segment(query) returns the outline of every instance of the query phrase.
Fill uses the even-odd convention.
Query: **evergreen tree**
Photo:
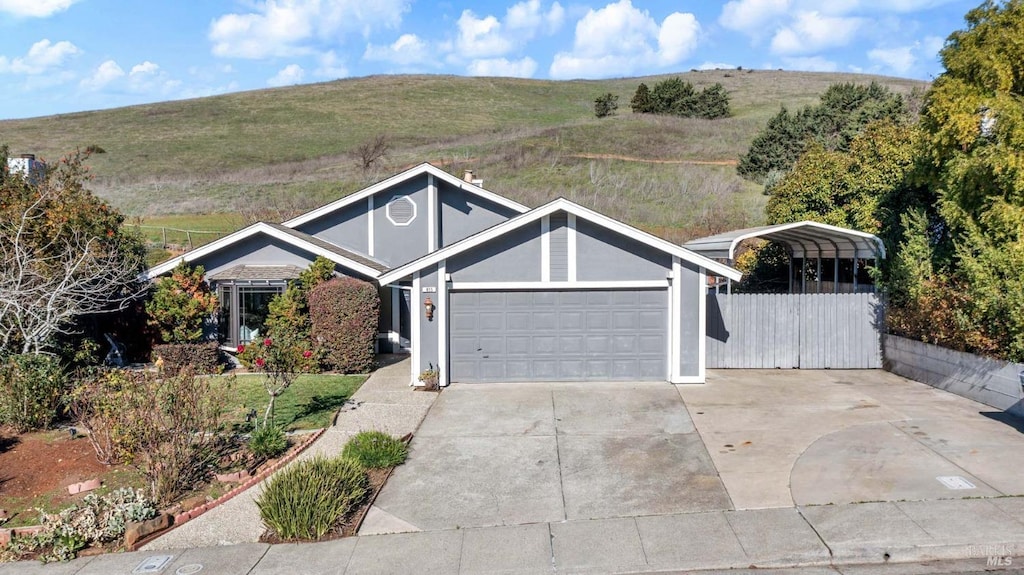
[[[653,113],[654,111],[653,100],[649,88],[645,83],[640,83],[631,100],[630,104],[631,108],[634,113]]]

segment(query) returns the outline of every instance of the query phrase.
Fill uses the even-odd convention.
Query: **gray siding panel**
[[[374,199],[374,250],[373,257],[392,267],[407,263],[429,253],[428,229],[429,213],[427,183],[427,176],[424,176],[399,184],[389,190],[378,193]],[[407,225],[394,225],[386,216],[387,204],[392,200],[400,197],[407,197],[412,200],[416,207],[416,217]]]
[[[447,273],[451,274],[453,281],[492,282],[541,281],[541,253],[540,222],[535,222],[451,258],[447,264]]]
[[[263,234],[258,234],[194,261],[192,265],[203,265],[206,275],[213,275],[219,272],[238,265],[293,265],[304,269],[314,260],[315,256],[279,240]],[[344,273],[353,273],[348,270]]]
[[[443,247],[498,224],[518,214],[518,212],[452,186],[446,182],[437,181],[440,208],[438,229],[440,247]]]
[[[363,200],[317,219],[306,223],[296,228],[300,231],[362,254],[368,254],[368,228],[367,201]]]
[[[454,291],[450,293],[450,379],[454,382],[665,380],[667,376],[666,338],[668,327],[666,289],[646,290]]]
[[[558,212],[551,215],[549,220],[550,258],[550,281],[568,281],[568,215],[564,212]]]
[[[657,249],[617,233],[578,218],[577,223],[577,279],[581,281],[664,280],[672,265],[672,256]]]
[[[882,366],[879,333],[881,306],[876,294],[707,294],[707,368],[874,369]]]
[[[439,319],[436,309],[433,320],[428,321],[425,315],[423,306],[413,308],[410,312],[420,314],[419,323],[419,340],[414,344],[419,346],[420,367],[416,374],[432,366],[436,368],[440,365],[441,359],[439,355]],[[438,288],[438,275],[435,266],[430,269],[423,271],[420,280],[420,302],[424,301],[425,297],[430,297],[437,306],[439,293],[443,287]],[[439,290],[434,293],[422,293],[424,287],[433,287]]]

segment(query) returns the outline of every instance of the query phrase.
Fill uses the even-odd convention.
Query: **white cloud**
[[[900,46],[889,48],[877,48],[873,49],[868,52],[868,58],[873,61],[881,64],[890,70],[898,74],[904,74],[910,71],[918,60],[914,54],[915,46]]]
[[[52,15],[58,12],[64,11],[79,0],[0,0],[0,12],[7,13],[21,17],[33,17],[44,18]]]
[[[790,9],[791,0],[734,0],[726,3],[718,20],[721,25],[728,29],[750,33],[756,35],[764,32],[765,28],[770,28],[775,20],[786,13]]]
[[[297,84],[302,81],[305,76],[305,70],[297,64],[290,64],[280,70],[272,77],[267,80],[267,85],[276,87]]]
[[[211,23],[208,37],[213,44],[212,51],[216,56],[258,59],[311,53],[317,40],[337,40],[348,34],[367,35],[375,29],[395,27],[400,24],[403,13],[408,9],[407,0],[376,0],[372,2],[352,0],[256,0],[252,12],[224,14]]]
[[[33,44],[25,56],[9,59],[4,56],[0,56],[0,73],[8,73],[32,75],[41,74],[55,68],[62,66],[68,59],[81,53],[80,49],[70,42],[66,41],[61,41],[54,44],[48,39],[43,39]]]
[[[107,60],[102,63],[93,71],[92,75],[84,79],[80,83],[81,87],[90,90],[99,90],[105,87],[111,82],[126,75],[124,71],[114,60]]]
[[[565,11],[556,0],[546,12],[539,0],[525,0],[510,7],[501,21],[494,15],[479,17],[471,10],[464,10],[457,22],[458,32],[454,47],[456,58],[467,59],[484,59],[507,55],[524,47],[531,40],[542,34],[553,34],[562,26]]]
[[[812,57],[789,57],[783,58],[784,68],[790,70],[821,72],[833,72],[839,69],[838,63],[819,56]]]
[[[480,19],[470,10],[464,10],[457,23],[459,33],[457,41],[457,48],[460,55],[468,58],[493,56],[505,54],[511,51],[513,47],[512,41],[501,34],[501,24],[495,16],[488,16]]]
[[[897,75],[907,75],[913,72],[918,63],[922,58],[933,62],[937,57],[938,52],[944,44],[943,39],[933,36],[929,36],[910,45],[881,47],[877,47],[869,51],[867,55],[870,60],[880,66],[883,71],[893,73]]]
[[[851,17],[825,16],[816,11],[803,11],[798,13],[790,24],[776,32],[771,42],[771,52],[778,54],[807,54],[834,47],[844,46],[850,43],[865,22],[863,18]]]
[[[696,67],[699,70],[718,70],[723,69],[727,70],[732,69],[736,69],[736,66],[732,64],[716,62],[705,62]]]
[[[363,58],[370,61],[381,61],[390,62],[402,66],[418,65],[436,63],[436,58],[431,52],[429,45],[415,34],[403,34],[396,41],[389,45],[379,45],[369,44],[364,53]]]
[[[565,11],[557,1],[553,3],[547,12],[543,11],[540,0],[527,0],[514,5],[507,10],[505,22],[510,29],[539,30],[552,35],[560,29],[564,21]]]
[[[688,13],[672,13],[659,25],[649,14],[634,7],[629,0],[620,0],[597,10],[590,10],[576,25],[573,51],[556,53],[549,74],[554,78],[605,77],[620,74],[628,74],[654,66],[673,66],[685,60],[696,47],[701,28],[695,17]]]
[[[151,75],[157,73],[160,69],[159,65],[149,61],[144,61],[144,62],[136,65],[131,68],[129,73],[131,76],[144,75]]]
[[[467,68],[467,72],[471,75],[476,76],[491,76],[531,78],[537,70],[537,62],[529,57],[525,57],[519,60],[510,61],[504,58],[486,59],[480,59],[472,61]]]
[[[338,57],[334,51],[329,51],[323,54],[318,57],[319,66],[313,71],[316,76],[335,79],[345,77],[349,75],[348,69]]]

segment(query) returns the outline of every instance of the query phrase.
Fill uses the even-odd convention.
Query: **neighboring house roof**
[[[489,191],[446,172],[428,163],[424,163],[379,182],[359,191],[294,218],[283,223],[285,227],[293,228],[314,220],[353,204],[392,187],[402,182],[425,174],[429,174],[456,187],[495,203],[504,206],[521,213],[529,211],[528,207]]]
[[[298,278],[303,270],[297,266],[289,265],[238,265],[208,276],[207,279],[212,281],[223,280],[259,281],[264,280],[289,280]]]
[[[811,221],[802,221],[791,223],[736,230],[687,242],[683,246],[707,257],[734,260],[737,246],[744,240],[757,237],[786,244],[794,258],[885,258],[885,248],[881,239],[868,233]]]
[[[468,250],[529,224],[558,211],[564,211],[584,220],[616,232],[704,268],[713,273],[738,281],[742,276],[741,272],[727,265],[720,263],[675,244],[562,198],[558,198],[548,203],[422,257],[409,263],[390,270],[377,278],[382,286],[401,279],[450,257]]]
[[[338,264],[349,268],[367,277],[374,278],[388,270],[387,266],[380,262],[315,237],[286,227],[282,225],[258,222],[219,239],[150,268],[145,273],[145,279],[152,279],[171,271],[182,261],[191,262],[218,251],[238,242],[258,234],[265,234],[315,255],[323,256]]]

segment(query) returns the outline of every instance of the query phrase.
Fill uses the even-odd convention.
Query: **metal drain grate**
[[[935,478],[946,487],[952,490],[961,490],[974,489],[977,487],[962,476],[939,476]]]
[[[160,573],[174,557],[171,555],[158,555],[148,557],[141,562],[131,573],[135,574]]]

